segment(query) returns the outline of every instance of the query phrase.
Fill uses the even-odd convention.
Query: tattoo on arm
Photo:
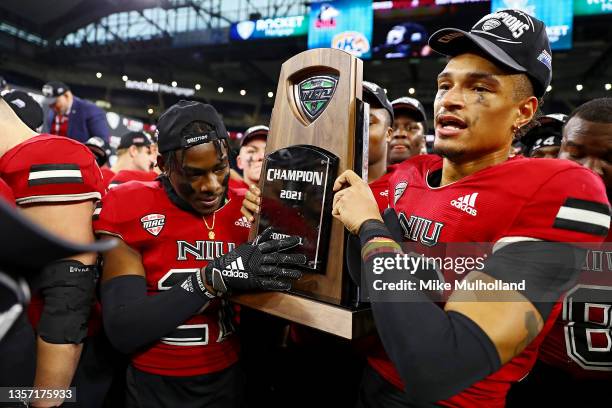
[[[527,332],[523,340],[518,343],[515,349],[515,355],[517,355],[525,349],[537,336],[541,330],[543,326],[543,322],[538,317],[534,311],[526,311],[524,318],[524,327]]]

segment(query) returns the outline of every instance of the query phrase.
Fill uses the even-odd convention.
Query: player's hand
[[[270,290],[285,291],[291,289],[292,282],[300,278],[302,274],[297,268],[306,265],[307,259],[303,254],[289,254],[282,252],[296,246],[300,243],[300,238],[295,236],[279,239],[270,239],[272,232],[272,228],[268,228],[252,242],[243,244],[227,254],[211,261],[202,271],[206,283],[211,286],[218,293],[223,294],[234,291]]]
[[[257,186],[251,185],[244,198],[241,209],[241,213],[247,218],[249,222],[254,222],[254,214],[259,213],[260,209],[261,197],[261,192]]]
[[[348,230],[353,234],[357,234],[364,221],[371,219],[382,220],[379,209],[372,192],[368,185],[357,174],[350,170],[346,170],[336,179],[333,188],[334,194],[332,215],[341,221]]]

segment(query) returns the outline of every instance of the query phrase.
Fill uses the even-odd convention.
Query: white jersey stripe
[[[587,223],[600,226],[605,228],[609,228],[610,224],[610,216],[608,215],[593,211],[563,206],[561,206],[557,215],[557,218],[569,220],[579,222]]]
[[[48,170],[44,171],[38,171],[30,172],[28,180],[46,179],[53,178],[68,178],[72,177],[77,178],[81,178],[82,174],[80,170]]]

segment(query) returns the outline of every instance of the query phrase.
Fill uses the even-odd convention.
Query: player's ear
[[[135,157],[138,153],[139,147],[138,147],[135,145],[131,145],[128,149],[128,151],[130,155],[131,158]]]
[[[387,144],[391,142],[393,133],[393,128],[391,127],[387,127],[385,139]]]
[[[515,127],[519,128],[525,125],[531,121],[534,117],[537,111],[538,107],[538,99],[534,96],[530,96],[520,101],[517,109],[518,111],[517,119],[515,121]]]
[[[240,170],[244,170],[244,161],[240,154],[236,158],[236,162],[237,166]]]

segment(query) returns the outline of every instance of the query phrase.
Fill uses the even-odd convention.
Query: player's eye
[[[448,90],[450,89],[450,85],[447,83],[441,83],[439,84],[438,85],[438,90]]]
[[[479,86],[474,86],[473,89],[475,91],[478,93],[484,93],[489,92],[489,89],[485,88],[487,87]]]
[[[214,171],[216,172],[214,173],[220,174],[218,173],[222,173],[226,170],[227,166],[228,165],[224,165],[216,167]]]

